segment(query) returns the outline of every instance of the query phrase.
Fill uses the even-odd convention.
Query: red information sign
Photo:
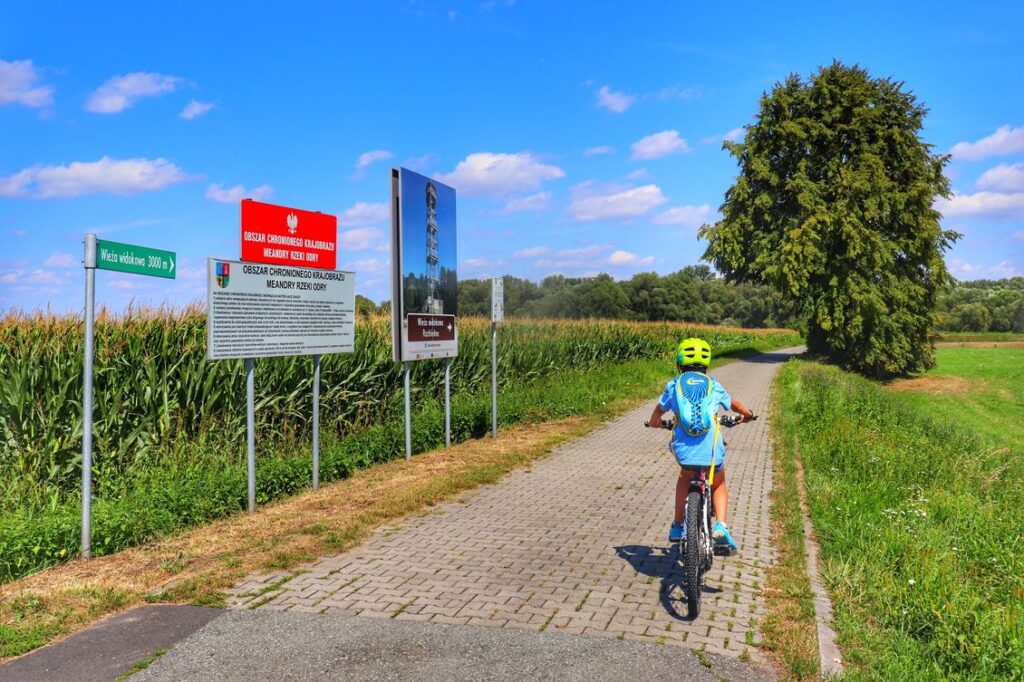
[[[337,227],[337,216],[243,199],[241,203],[241,260],[261,263],[298,266],[325,269],[336,269]]]

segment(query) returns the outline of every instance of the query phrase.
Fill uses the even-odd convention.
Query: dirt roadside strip
[[[939,347],[1012,347],[1017,348],[1024,347],[1024,341],[944,341],[934,344]]]

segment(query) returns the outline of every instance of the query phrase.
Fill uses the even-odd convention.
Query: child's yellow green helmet
[[[676,359],[679,366],[699,365],[709,367],[711,360],[711,350],[709,345],[705,340],[698,338],[692,337],[684,340],[678,345]]]

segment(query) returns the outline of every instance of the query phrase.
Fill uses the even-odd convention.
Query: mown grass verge
[[[794,431],[775,428],[773,435],[773,486],[771,497],[772,536],[777,558],[776,563],[767,569],[764,593],[768,612],[761,624],[764,646],[773,656],[784,672],[787,680],[818,680],[820,673],[816,628],[814,598],[807,572],[800,485],[794,453],[796,445]],[[771,424],[779,424],[781,420],[780,387],[777,381],[773,388]]]
[[[566,372],[518,391],[507,390],[502,398],[504,423],[509,425],[514,414],[521,424],[506,426],[499,439],[481,438],[418,456],[411,461],[397,460],[355,471],[349,478],[262,508],[257,514],[238,514],[151,544],[88,561],[77,560],[0,587],[0,659],[21,654],[114,611],[143,601],[158,588],[160,601],[206,604],[223,603],[222,590],[256,569],[286,569],[315,556],[345,551],[382,523],[416,512],[480,484],[493,482],[512,469],[544,455],[555,444],[584,433],[645,398],[654,399],[672,369],[670,360],[649,358],[585,371]]]
[[[821,548],[822,575],[833,596],[838,633],[850,679],[953,680],[1023,679],[1024,671],[1024,517],[1018,512],[1024,502],[1024,406],[1024,361],[987,381],[972,376],[986,367],[981,359],[960,365],[968,380],[966,390],[934,400],[919,395],[913,399],[833,367],[807,362],[791,362],[780,372],[781,406],[777,427],[804,465],[809,505]],[[963,353],[994,350],[949,348],[937,358],[940,364]],[[1000,406],[999,425],[981,408],[989,399]],[[991,422],[980,429],[979,418]]]

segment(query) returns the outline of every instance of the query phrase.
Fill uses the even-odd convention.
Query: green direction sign
[[[172,279],[176,278],[176,254],[172,252],[140,246],[101,240],[97,240],[96,268],[102,269]]]

